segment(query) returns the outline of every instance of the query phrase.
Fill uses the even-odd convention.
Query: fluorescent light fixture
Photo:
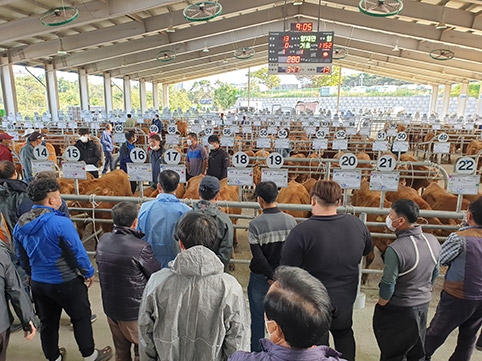
[[[209,53],[209,47],[208,49],[207,45],[205,45],[202,51],[202,52],[207,53]]]
[[[304,1],[305,0],[295,0],[293,3],[293,5],[297,6],[302,5],[303,5]]]
[[[175,31],[175,29],[171,23],[171,26],[170,24],[166,30],[166,32],[170,33],[174,33]]]

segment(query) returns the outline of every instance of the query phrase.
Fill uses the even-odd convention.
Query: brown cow
[[[446,193],[445,189],[441,187],[438,183],[432,182],[425,190],[422,197],[434,210],[456,211],[456,207],[458,199],[456,195]],[[467,209],[470,203],[469,200],[464,198],[462,201],[462,210]],[[445,224],[451,224],[453,225],[455,221],[450,219],[440,219]]]
[[[277,201],[278,203],[293,204],[311,204],[311,199],[309,193],[303,185],[294,181],[290,181],[287,187],[281,189],[278,195]],[[307,218],[311,215],[309,211],[300,211],[284,210],[283,212],[291,215],[296,218]]]

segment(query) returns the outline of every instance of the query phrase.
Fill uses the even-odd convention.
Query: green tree
[[[170,84],[169,89],[169,106],[171,110],[176,110],[179,108],[184,112],[188,110],[192,105],[187,92],[185,89],[179,89],[176,87]]]
[[[45,84],[45,76],[38,77],[42,83],[40,83],[38,80],[31,76],[21,76],[15,78],[15,84],[17,96],[18,111],[24,116],[32,116],[36,111],[40,114],[47,110],[46,88],[43,84]]]
[[[279,76],[270,74],[268,74],[268,67],[263,67],[254,72],[251,72],[251,77],[254,81],[264,85],[270,90],[271,90],[278,87],[281,83]]]
[[[198,104],[201,99],[212,99],[214,94],[214,90],[213,86],[209,80],[203,79],[194,82],[188,93],[188,97],[193,104]]]
[[[237,88],[227,83],[222,82],[220,81],[215,82],[216,88],[214,91],[214,103],[221,109],[225,110],[231,108],[235,104],[238,97],[238,92]]]

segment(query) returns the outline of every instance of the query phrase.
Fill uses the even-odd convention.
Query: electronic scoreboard
[[[334,33],[333,31],[318,32],[308,31],[313,28],[307,23],[300,23],[301,25],[294,25],[295,30],[297,27],[301,30],[282,32],[269,32],[268,59],[268,70],[269,74],[286,74],[315,75],[330,74],[332,64]]]

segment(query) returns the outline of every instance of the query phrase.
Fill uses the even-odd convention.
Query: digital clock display
[[[291,31],[302,32],[312,32],[313,30],[313,23],[311,22],[301,22],[297,23],[291,23],[290,25],[290,29]]]
[[[307,65],[301,67],[299,71],[292,69],[294,73],[299,72],[307,75],[310,71],[313,74],[320,74],[319,68],[323,66],[332,64],[334,37],[334,32],[269,32],[268,58],[269,71],[272,75],[278,73],[277,67],[285,65]],[[307,24],[305,23],[296,23],[299,24]]]

